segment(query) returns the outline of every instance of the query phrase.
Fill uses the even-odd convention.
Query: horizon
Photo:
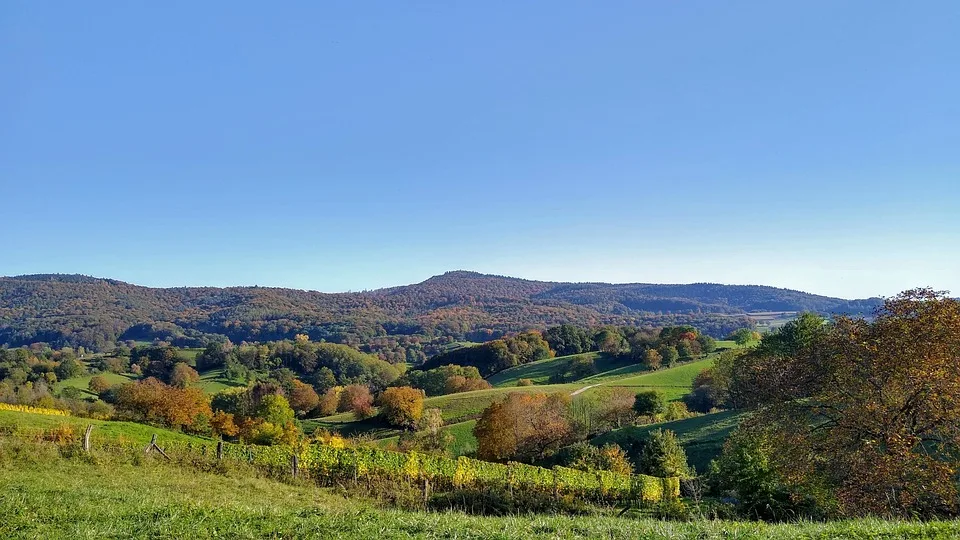
[[[960,76],[954,68],[960,44],[960,11],[947,0],[916,6],[881,6],[863,1],[777,5],[753,0],[735,7],[703,2],[661,5],[614,3],[599,8],[571,2],[541,2],[512,6],[424,4],[416,6],[294,2],[270,7],[252,4],[70,5],[11,3],[0,6],[0,58],[12,83],[0,87],[0,192],[5,202],[0,274],[32,274],[61,268],[155,287],[254,284],[323,291],[374,289],[421,281],[447,267],[547,281],[629,283],[755,283],[842,298],[889,296],[920,286],[960,293],[960,239],[960,108]]]
[[[56,273],[44,272],[28,274],[8,275],[0,275],[0,279],[12,279],[45,276],[82,277],[93,279],[115,281],[140,287],[155,289],[184,288],[264,288],[293,290],[326,294],[364,293],[396,288],[418,285],[435,278],[457,273],[470,274],[480,277],[492,277],[545,283],[562,284],[630,285],[677,286],[700,285],[714,285],[736,287],[766,287],[792,291],[819,296],[836,298],[844,300],[860,300],[880,298],[884,296],[858,297],[836,297],[812,291],[773,286],[760,283],[726,283],[705,281],[701,282],[676,283],[668,282],[617,282],[595,281],[560,281],[546,280],[461,269],[444,271],[415,282],[352,290],[330,291],[264,284],[192,285],[180,285],[156,286],[128,281],[111,277],[72,273]]]

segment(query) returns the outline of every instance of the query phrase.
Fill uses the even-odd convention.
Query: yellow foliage
[[[5,403],[0,403],[0,411],[22,412],[26,413],[59,416],[71,416],[70,411],[47,408],[34,407],[23,405],[13,405]]]

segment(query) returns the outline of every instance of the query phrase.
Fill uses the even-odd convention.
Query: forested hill
[[[497,337],[506,332],[570,323],[586,326],[604,324],[693,324],[717,336],[749,322],[746,313],[760,311],[869,312],[880,302],[876,299],[852,301],[763,286],[618,284],[542,282],[459,271],[433,277],[419,284],[355,293],[329,293],[265,287],[234,287],[148,288],[113,280],[74,275],[32,275],[0,278],[0,345],[18,346],[38,342],[102,349],[121,339],[150,340],[157,338],[186,345],[197,344],[219,335],[235,341],[259,341],[291,338],[297,333],[308,333],[311,338],[360,345],[400,336],[421,336],[480,341]]]

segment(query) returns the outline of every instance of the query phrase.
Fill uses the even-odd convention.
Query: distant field
[[[107,421],[75,417],[53,416],[20,412],[0,411],[0,427],[7,428],[19,427],[30,429],[50,429],[65,425],[71,426],[76,433],[82,433],[88,425],[94,425],[93,438],[105,438],[111,440],[123,440],[146,445],[150,441],[153,434],[157,434],[161,446],[164,441],[198,442],[203,441],[210,442],[210,438],[193,436],[164,429],[131,422]]]
[[[631,364],[631,360],[619,359],[597,352],[589,352],[580,354],[546,359],[510,368],[490,376],[487,380],[496,387],[503,387],[516,386],[519,379],[529,379],[540,385],[548,384],[551,376],[565,371],[570,361],[575,358],[582,357],[591,359],[600,373],[623,367]]]
[[[493,402],[500,399],[513,392],[518,392],[532,394],[569,393],[586,385],[578,383],[565,384],[541,385],[522,387],[507,387],[444,395],[425,399],[425,408],[441,408],[444,420],[448,422],[460,422],[478,416]]]
[[[676,433],[687,454],[689,463],[701,473],[706,472],[710,461],[721,454],[723,444],[727,437],[746,417],[746,413],[734,411],[725,411],[687,419],[643,426],[626,427],[603,434],[593,439],[592,444],[600,445],[612,442],[626,446],[631,441],[643,438],[651,431],[657,429],[669,429]]]
[[[182,358],[188,361],[193,361],[205,349],[199,348],[186,348],[180,350],[179,355]]]
[[[678,399],[690,391],[693,379],[701,371],[713,365],[714,357],[683,364],[676,367],[649,372],[636,376],[612,380],[603,382],[604,386],[611,387],[627,387],[639,390],[648,388],[662,391],[669,400]],[[583,382],[591,382],[587,380]]]
[[[81,390],[86,394],[93,397],[98,397],[94,393],[88,390],[90,380],[97,375],[89,374],[83,376],[66,379],[57,383],[54,389],[59,390],[68,387],[76,388]],[[117,374],[109,372],[104,372],[97,374],[107,379],[111,384],[119,384],[135,380],[136,376],[129,374]]]
[[[224,375],[224,369],[215,369],[200,373],[200,382],[195,385],[208,394],[213,394],[225,389],[236,387],[242,387],[246,386],[246,382],[227,379]]]

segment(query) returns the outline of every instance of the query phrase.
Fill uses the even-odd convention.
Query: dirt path
[[[590,385],[576,390],[570,394],[570,398],[576,396],[585,391],[590,389],[601,385],[603,383],[597,383],[599,384]]]

